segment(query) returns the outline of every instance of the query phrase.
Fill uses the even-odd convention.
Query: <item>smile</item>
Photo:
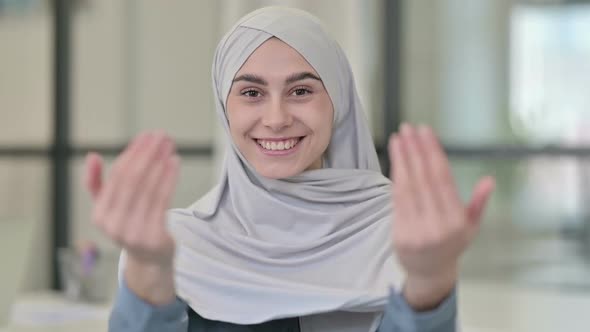
[[[302,138],[299,137],[297,138],[291,138],[282,140],[278,140],[256,139],[257,144],[265,150],[272,151],[286,151],[295,148]]]
[[[268,155],[285,155],[290,154],[296,150],[300,142],[306,137],[305,136],[301,137],[296,137],[281,139],[263,139],[265,138],[253,139],[259,147],[262,152]]]

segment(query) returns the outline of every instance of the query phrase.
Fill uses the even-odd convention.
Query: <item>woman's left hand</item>
[[[476,185],[471,198],[467,205],[462,202],[451,173],[448,159],[442,147],[432,130],[426,127],[415,128],[404,123],[399,134],[392,134],[389,143],[390,162],[392,166],[391,177],[393,184],[393,241],[395,252],[407,276],[403,292],[408,303],[416,310],[427,310],[436,306],[451,292],[457,281],[459,258],[473,240],[479,229],[482,213],[495,186],[494,178],[484,177]]]

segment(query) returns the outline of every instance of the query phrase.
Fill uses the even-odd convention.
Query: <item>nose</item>
[[[269,107],[265,108],[264,112],[262,116],[262,124],[267,127],[276,132],[288,127],[292,125],[293,119],[290,113],[286,110],[284,106],[280,100],[276,100],[269,104]]]

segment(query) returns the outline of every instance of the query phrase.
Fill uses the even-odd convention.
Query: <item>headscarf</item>
[[[390,288],[400,282],[391,246],[391,182],[381,174],[378,159],[348,61],[340,46],[324,31],[318,19],[301,10],[281,7],[267,7],[255,11],[242,18],[221,40],[216,50],[212,70],[216,109],[231,146],[227,148],[221,179],[213,189],[188,208],[171,210],[168,215],[168,227],[177,243],[175,262],[175,278],[177,294],[198,314],[208,319],[243,324],[252,324],[281,318],[314,315],[331,312],[380,313],[387,301]],[[235,75],[248,58],[259,46],[272,37],[280,39],[301,54],[320,76],[334,106],[333,133],[326,152],[322,169],[307,171],[286,179],[270,179],[259,176],[231,140],[226,109],[226,101]],[[368,331],[371,325],[361,321],[355,331]]]

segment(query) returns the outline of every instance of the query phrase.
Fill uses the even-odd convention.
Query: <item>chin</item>
[[[296,175],[300,173],[302,172],[295,170],[297,169],[288,169],[290,170],[283,169],[279,170],[275,169],[269,169],[265,167],[261,167],[263,168],[256,168],[257,173],[262,176],[266,178],[273,179],[279,179],[288,178]]]

